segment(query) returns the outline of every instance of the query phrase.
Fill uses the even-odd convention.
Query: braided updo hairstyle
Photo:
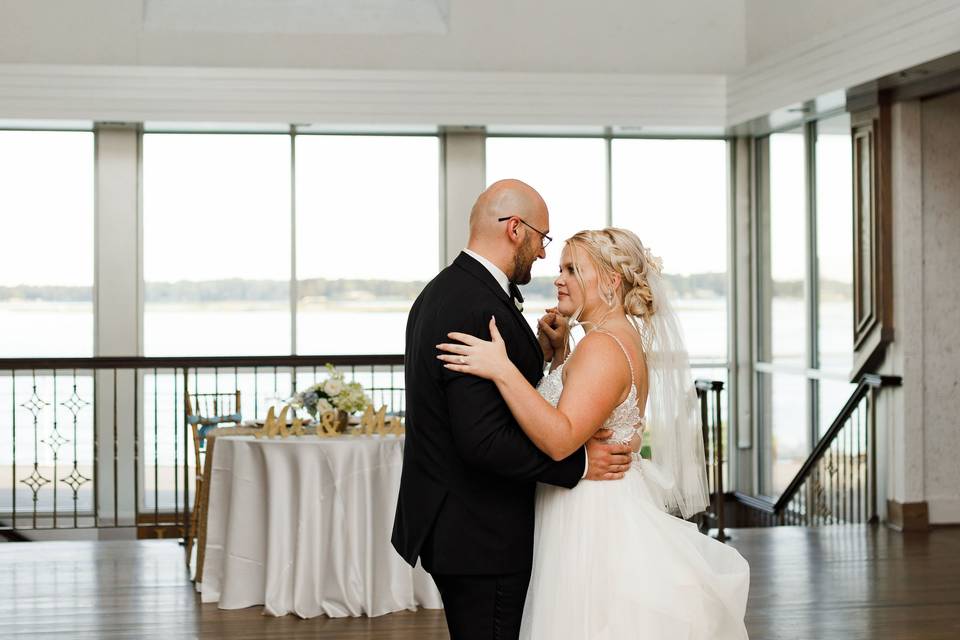
[[[654,271],[658,274],[662,272],[662,260],[651,253],[642,243],[635,233],[626,229],[611,227],[600,230],[590,230],[580,231],[566,241],[574,251],[582,251],[590,257],[600,273],[620,275],[621,282],[618,292],[604,292],[601,284],[601,297],[605,293],[613,295],[622,305],[627,315],[645,322],[657,312],[657,304],[648,281],[648,274]],[[577,269],[576,274],[582,287],[584,282]]]

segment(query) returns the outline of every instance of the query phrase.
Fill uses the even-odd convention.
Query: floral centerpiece
[[[343,373],[335,369],[333,365],[328,363],[326,367],[328,372],[328,378],[309,387],[295,394],[290,400],[291,406],[295,409],[305,409],[314,419],[318,419],[326,412],[337,411],[341,430],[345,427],[349,415],[363,410],[371,403],[370,399],[365,393],[361,384],[357,382],[345,382]]]

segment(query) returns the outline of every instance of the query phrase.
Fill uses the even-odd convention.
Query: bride
[[[537,488],[533,571],[522,618],[521,638],[595,640],[620,638],[722,640],[747,638],[743,621],[749,583],[749,566],[736,550],[700,533],[695,525],[682,519],[704,510],[708,502],[698,407],[678,320],[665,294],[660,263],[629,230],[612,228],[577,233],[566,242],[557,280],[558,307],[540,320],[541,341],[552,368],[535,390],[509,360],[494,319],[490,318],[491,342],[461,333],[449,333],[452,343],[438,345],[445,368],[493,380],[526,435],[550,457],[559,461],[580,447],[600,429],[609,429],[612,441],[631,442],[637,452],[642,438],[649,438],[652,460],[637,455],[622,481],[580,483],[571,490],[540,484]],[[571,353],[569,328],[581,325],[586,334]]]

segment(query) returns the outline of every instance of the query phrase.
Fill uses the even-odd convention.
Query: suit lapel
[[[516,321],[520,324],[532,347],[542,363],[543,359],[543,352],[535,335],[526,320],[513,301],[503,290],[492,274],[480,263],[462,251],[455,260],[454,264],[481,280],[510,311]]]

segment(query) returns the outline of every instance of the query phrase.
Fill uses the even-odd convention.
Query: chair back
[[[186,421],[190,425],[193,438],[196,468],[200,469],[200,454],[205,448],[205,439],[208,432],[223,424],[234,424],[239,425],[242,419],[241,414],[241,395],[239,390],[234,392],[218,393],[192,394],[188,392],[185,396],[186,410]]]

